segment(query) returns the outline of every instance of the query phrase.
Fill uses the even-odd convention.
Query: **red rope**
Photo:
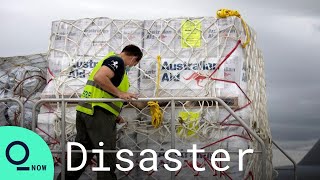
[[[248,176],[244,179],[247,180],[250,176],[251,178],[251,180],[254,180],[254,177],[251,171],[249,171]]]
[[[222,65],[233,53],[237,48],[241,42],[239,39],[236,45],[226,56],[213,72],[210,74],[209,79],[228,83],[232,83],[236,85],[244,95],[248,101],[249,102],[242,107],[236,109],[235,112],[245,108],[249,106],[252,102],[245,92],[243,90],[239,85],[239,84],[234,81],[227,80],[215,78],[212,78],[212,77],[219,69]],[[201,148],[202,149],[203,149],[216,144],[230,138],[235,137],[239,137],[248,140],[252,140],[252,139],[248,132],[247,133],[249,136],[249,138],[239,135],[232,135],[219,140],[215,142],[209,144]],[[211,163],[207,157],[200,154],[200,155],[205,161],[209,166],[211,170],[215,173],[214,176],[216,176],[218,175],[216,170],[212,167]],[[243,126],[240,124],[229,124],[223,123],[231,116],[231,112],[220,124],[226,126],[224,125],[232,126],[230,125],[237,126]],[[194,170],[194,168],[189,165],[191,164],[187,163],[186,166],[182,167],[176,174],[176,176],[179,174],[182,168],[186,168],[187,167],[192,168],[193,172]],[[219,172],[221,178],[223,175],[227,177],[232,180],[232,178],[225,172]],[[220,167],[222,167],[222,162],[220,162]],[[219,168],[219,165],[216,161],[217,164],[216,164]],[[196,175],[197,175],[200,173],[198,172]],[[187,162],[189,161],[184,161]]]
[[[204,149],[208,147],[216,144],[227,139],[234,137],[239,137],[247,140],[251,140],[246,137],[239,135],[233,135],[226,137],[215,142],[209,144],[201,148],[202,149]],[[205,155],[204,157],[201,153],[200,155],[207,163],[212,171],[215,173],[214,176],[217,176],[217,171],[212,167],[211,163]],[[233,179],[225,172],[220,172],[220,177],[222,177],[222,175],[226,176],[231,180]],[[187,167],[191,168],[192,168],[192,171],[195,172],[194,168],[193,168],[187,160],[184,161],[187,162]],[[176,174],[176,176],[180,173],[181,169],[186,167],[186,166],[182,167]],[[220,166],[219,164],[215,164],[217,165],[215,166],[222,167],[222,163],[220,161]],[[197,176],[199,175],[199,172],[197,172],[197,174],[194,175]],[[199,166],[200,163],[197,162]],[[203,164],[202,162],[202,166],[203,168]],[[221,154],[220,155],[221,157]]]
[[[49,74],[53,77],[54,77],[54,75],[48,66],[47,70],[48,69]],[[51,78],[49,79],[47,84],[49,84],[49,82],[53,79]]]
[[[227,54],[223,60],[211,74],[209,77],[210,78],[215,74],[213,73],[217,73],[215,72],[219,70],[219,69],[222,65],[233,53],[237,48],[239,45],[240,43],[241,45],[241,40],[238,40],[236,46]]]
[[[37,129],[44,133],[45,134],[50,138],[54,140],[53,144],[60,144],[60,142],[55,138],[54,138],[51,136],[46,132],[40,128],[37,127]]]
[[[247,140],[251,140],[247,138],[247,137],[239,135],[231,135],[229,136],[228,136],[217,141],[209,144],[201,148],[202,149],[204,149],[211,146],[223,141],[230,138],[235,137],[239,137]]]
[[[248,96],[240,86],[239,84],[234,81],[226,80],[215,78],[210,78],[213,80],[225,82],[235,84],[240,90],[248,101],[248,103],[243,106],[238,108],[235,110],[233,111],[236,112],[245,108],[249,106],[252,102]],[[223,120],[222,121],[221,123],[220,121],[220,125],[225,126],[223,125],[227,125],[223,122],[227,121],[228,118],[231,117],[231,113],[229,113],[229,115]],[[247,133],[251,139],[252,141],[251,135],[250,137],[250,133],[247,132],[247,129],[246,131]],[[241,124],[240,126],[242,126]]]
[[[241,91],[245,96],[247,100],[248,98],[249,102],[251,100],[249,98],[240,86],[237,82],[228,80],[221,79],[215,78],[211,78],[211,80],[219,81],[224,82],[235,84]]]
[[[240,90],[244,95],[245,97],[248,101],[249,102],[242,107],[236,109],[235,112],[243,109],[250,105],[252,102],[245,92],[244,91],[237,82],[223,79],[213,78],[212,77],[219,69],[222,65],[222,64],[226,62],[226,61],[233,53],[238,47],[241,43],[241,40],[238,40],[235,46],[225,57],[222,61],[217,67],[210,75],[209,78],[212,80],[224,82],[229,83],[235,84]],[[223,123],[231,116],[231,113],[219,124],[223,125],[227,125]],[[247,133],[249,134],[248,131]],[[249,136],[251,139],[250,135]]]
[[[231,180],[233,179],[228,175],[229,174],[225,172],[221,172],[214,169],[211,164],[211,160],[210,162],[209,160],[205,155],[204,157],[201,153],[200,156],[204,158],[205,161],[213,172],[214,172],[213,176],[218,176],[218,173],[216,172],[219,172],[221,178],[223,174],[225,176],[227,177]],[[222,165],[219,166],[218,162],[215,162],[217,167],[222,167]]]

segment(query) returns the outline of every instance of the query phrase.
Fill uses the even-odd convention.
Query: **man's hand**
[[[138,98],[136,94],[125,92],[120,92],[118,95],[119,98],[129,101],[129,100],[136,99]]]
[[[117,132],[123,128],[123,127],[127,125],[127,122],[119,115],[116,120],[116,126]]]
[[[125,120],[119,115],[116,119],[116,123],[120,124],[125,123]]]

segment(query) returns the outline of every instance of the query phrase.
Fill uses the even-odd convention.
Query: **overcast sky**
[[[313,142],[320,137],[320,73],[319,69],[320,63],[320,0],[266,0],[262,1],[252,0],[231,1],[225,0],[164,0],[158,1],[144,0],[51,0],[11,0],[0,3],[0,19],[1,23],[0,34],[0,57],[32,54],[46,52],[48,47],[50,31],[52,21],[62,19],[76,19],[88,17],[107,17],[117,19],[149,19],[188,16],[215,16],[216,11],[221,8],[237,9],[250,26],[255,29],[257,33],[258,45],[263,52],[265,63],[265,70],[267,82],[268,110],[273,138],[281,142],[308,141]]]

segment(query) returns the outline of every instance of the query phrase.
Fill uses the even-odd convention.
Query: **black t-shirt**
[[[105,59],[102,65],[105,66],[109,67],[114,73],[114,77],[110,79],[114,86],[118,87],[120,84],[123,78],[125,71],[124,63],[123,59],[117,56],[112,56],[106,59]]]

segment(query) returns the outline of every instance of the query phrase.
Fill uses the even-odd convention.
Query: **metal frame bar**
[[[23,127],[24,127],[24,107],[23,103],[19,100],[14,98],[2,98],[1,100],[0,98],[0,102],[7,102],[12,101],[18,103],[18,104],[20,108],[20,126]]]
[[[282,153],[283,154],[293,163],[294,169],[293,167],[294,173],[294,180],[297,180],[297,176],[296,172],[297,168],[297,164],[296,164],[295,160],[292,160],[294,159],[290,157],[288,153],[287,153],[276,143],[274,143],[276,142],[272,140],[272,142]],[[291,169],[286,169],[289,170],[293,170]]]
[[[131,100],[139,102],[156,101],[171,101],[172,114],[171,115],[171,122],[173,125],[175,118],[174,114],[175,112],[175,102],[178,101],[216,101],[220,103],[242,126],[258,141],[261,147],[262,153],[262,159],[261,163],[262,167],[262,177],[265,178],[266,176],[266,165],[267,161],[262,161],[265,160],[267,155],[266,153],[266,149],[265,145],[263,141],[244,121],[238,116],[235,113],[224,101],[219,98],[213,97],[172,97],[168,98],[161,97],[157,98],[140,98],[136,100]],[[62,121],[61,125],[62,131],[62,137],[65,137],[65,103],[68,102],[126,102],[125,100],[117,98],[110,99],[104,98],[92,98],[88,99],[76,98],[58,98],[56,99],[42,99],[36,102],[33,108],[32,115],[32,130],[35,131],[36,126],[37,122],[36,117],[37,116],[36,112],[36,108],[40,105],[46,102],[47,103],[62,102],[62,112],[61,110]],[[65,180],[65,168],[64,170],[65,165],[65,138],[62,138],[61,144],[63,142],[62,148],[62,152],[61,156],[62,162],[62,168],[61,175],[62,180]],[[174,126],[171,126],[171,148],[175,148],[175,139],[174,134],[175,130]],[[171,173],[171,179],[175,179],[174,173]]]

